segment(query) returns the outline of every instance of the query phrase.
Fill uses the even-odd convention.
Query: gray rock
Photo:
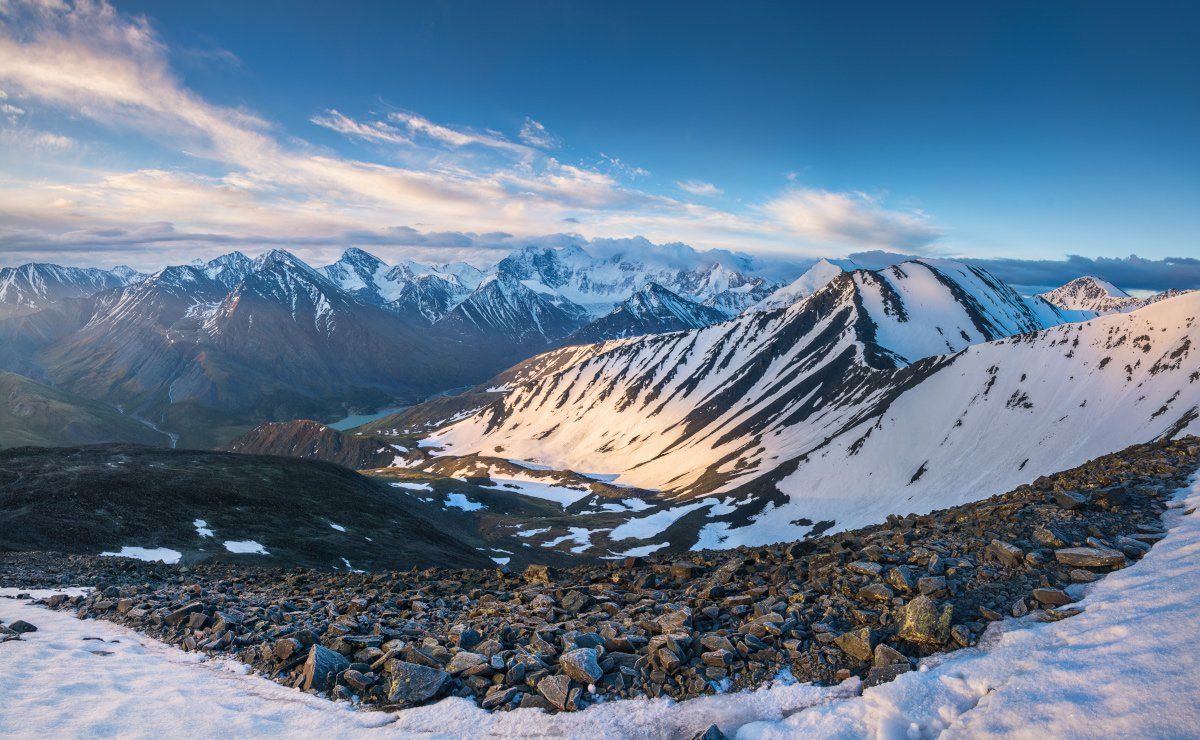
[[[919,595],[905,606],[897,635],[900,639],[920,644],[939,645],[945,642],[949,637],[953,607],[947,603],[940,614],[933,600],[924,595]]]
[[[556,674],[541,679],[537,684],[537,690],[551,705],[560,710],[566,710],[570,694],[571,679],[567,676],[562,674]]]
[[[712,724],[707,729],[702,732],[698,732],[691,737],[691,740],[728,740],[727,736],[722,732],[716,724]]]
[[[886,577],[888,583],[897,590],[905,592],[910,592],[916,588],[916,580],[913,575],[911,569],[904,565],[901,565],[889,570]]]
[[[280,660],[287,660],[291,658],[302,649],[302,644],[297,640],[293,638],[281,638],[274,643],[272,650],[274,656]]]
[[[734,656],[730,650],[718,649],[719,650],[708,651],[701,654],[701,659],[706,665],[716,667],[726,667],[732,664]]]
[[[445,671],[396,659],[387,662],[387,669],[391,677],[388,695],[388,701],[396,704],[415,705],[440,697],[448,688],[452,680],[451,675]]]
[[[603,677],[604,673],[598,662],[596,649],[591,648],[581,648],[565,652],[559,659],[560,666],[565,674],[582,684],[589,684],[597,682]]]
[[[8,625],[8,629],[12,632],[18,634],[24,634],[38,631],[38,628],[34,625],[24,620],[18,620]]]
[[[589,597],[581,592],[576,590],[571,590],[562,597],[561,604],[562,608],[571,613],[577,613],[585,607],[588,603]]]
[[[1109,568],[1122,566],[1125,562],[1125,555],[1118,551],[1105,548],[1087,547],[1063,548],[1055,551],[1055,556],[1058,562],[1071,566],[1095,568]]]
[[[845,633],[839,636],[834,640],[834,644],[844,652],[857,660],[864,662],[872,660],[875,646],[875,637],[870,628],[865,627],[860,629]]]
[[[484,656],[477,653],[466,651],[461,651],[453,655],[445,670],[454,676],[488,664],[487,660]]]
[[[918,589],[922,595],[929,596],[945,592],[947,588],[947,583],[945,577],[941,576],[931,576],[918,579],[917,585]]]
[[[530,564],[525,570],[523,574],[524,580],[528,583],[541,583],[549,586],[555,577],[555,574],[549,566],[536,564]]]
[[[846,567],[848,571],[859,574],[875,576],[879,575],[882,571],[883,566],[877,563],[866,561],[858,561],[849,563]]]
[[[870,601],[886,602],[892,599],[894,595],[893,590],[888,586],[882,583],[874,583],[863,588],[858,591],[858,596],[862,599]]]
[[[1033,532],[1033,537],[1035,541],[1047,548],[1061,548],[1067,546],[1068,543],[1057,533],[1052,529],[1045,527],[1038,527]]]
[[[313,644],[303,668],[303,686],[304,690],[328,691],[332,688],[335,675],[349,667],[350,663],[348,659],[339,653],[319,645]]]
[[[1134,538],[1123,536],[1119,536],[1114,542],[1115,548],[1119,550],[1127,556],[1133,558],[1140,558],[1150,551],[1151,546]]]
[[[684,631],[690,628],[692,614],[692,610],[687,607],[677,607],[663,613],[657,618],[656,622],[662,634],[669,634]]]
[[[904,654],[884,643],[880,643],[875,646],[873,664],[878,667],[886,666],[898,663],[910,663]]]
[[[1045,606],[1059,606],[1068,604],[1074,601],[1069,595],[1060,589],[1050,588],[1038,588],[1033,591],[1033,597],[1041,604]]]
[[[180,624],[192,614],[203,609],[203,604],[199,602],[191,602],[177,609],[164,617],[164,621],[169,625],[175,626]]]
[[[1076,510],[1081,509],[1088,503],[1089,498],[1086,494],[1076,491],[1055,491],[1053,494],[1054,501],[1062,508],[1068,510]]]
[[[355,669],[348,669],[343,674],[342,678],[343,682],[353,690],[359,694],[365,693],[373,684],[373,681],[368,680],[365,674]]]
[[[990,543],[987,549],[988,554],[995,558],[999,562],[1010,567],[1020,566],[1024,560],[1024,552],[1019,548],[1011,544],[994,538]]]

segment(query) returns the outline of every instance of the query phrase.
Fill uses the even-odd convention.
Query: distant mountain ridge
[[[1092,276],[1084,276],[1075,279],[1054,290],[1042,293],[1039,297],[1054,305],[1067,310],[1081,310],[1104,314],[1133,311],[1156,302],[1183,294],[1185,291],[1171,289],[1143,298],[1134,297],[1106,281]]]
[[[31,263],[15,267],[0,267],[0,318],[29,314],[62,300],[89,296],[101,291],[127,284],[139,275],[126,268],[118,268],[117,273],[93,268],[74,268],[42,263]]]
[[[767,282],[729,267],[738,260],[727,256],[710,263],[703,254],[678,247],[663,257],[610,254],[600,260],[571,247],[521,249],[487,272],[462,263],[427,265],[409,261],[391,265],[360,249],[348,249],[336,263],[316,269],[286,250],[274,249],[253,258],[237,252],[144,275],[125,267],[111,271],[32,265],[6,269],[0,301],[0,370],[10,370],[153,421],[164,429],[180,431],[183,445],[211,447],[264,420],[304,417],[335,418],[349,410],[416,402],[443,390],[475,384],[505,367],[557,345],[634,294],[656,274],[706,300],[725,300],[732,293],[747,296]],[[691,308],[689,323],[720,321],[726,314],[712,308]],[[646,321],[636,331],[658,331],[666,326]],[[609,330],[624,337],[636,329],[627,326]]]

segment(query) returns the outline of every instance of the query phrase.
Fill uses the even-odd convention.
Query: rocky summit
[[[801,681],[833,683],[857,674],[868,686],[896,678],[925,656],[975,644],[990,621],[1032,614],[1043,620],[1061,620],[1080,612],[1071,605],[1083,585],[1144,556],[1165,534],[1160,520],[1173,492],[1185,485],[1198,466],[1200,438],[1141,444],[979,502],[922,515],[890,516],[884,524],[786,544],[623,560],[559,570],[536,565],[519,572],[433,568],[400,572],[338,573],[306,569],[278,570],[226,563],[173,566],[123,559],[21,552],[0,556],[0,586],[38,587],[94,586],[88,596],[52,596],[46,606],[124,624],[185,649],[236,658],[271,679],[300,690],[380,708],[408,708],[451,696],[470,697],[489,710],[531,707],[570,712],[607,698],[668,696],[678,699],[762,685],[786,670]]]

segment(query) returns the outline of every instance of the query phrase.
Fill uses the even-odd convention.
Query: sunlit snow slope
[[[1040,301],[1022,298],[984,272],[945,261],[907,263],[879,272],[846,272],[808,299],[789,308],[757,313],[701,330],[573,348],[544,356],[545,372],[529,374],[491,405],[435,434],[426,444],[442,445],[441,454],[482,453],[501,445],[510,457],[591,473],[619,474],[618,482],[661,490],[671,498],[712,500],[698,544],[719,547],[791,539],[807,534],[814,523],[832,521],[840,528],[876,521],[891,513],[933,509],[1000,492],[1044,474],[1164,434],[1199,430],[1200,376],[1193,347],[1199,340],[1200,295],[1186,294],[1128,313],[1043,329],[1073,317]]]

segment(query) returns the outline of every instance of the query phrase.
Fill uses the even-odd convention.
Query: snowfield
[[[491,714],[458,697],[394,714],[355,711],[248,674],[242,664],[185,653],[107,621],[79,621],[66,612],[51,612],[11,598],[0,598],[0,621],[24,619],[40,627],[23,640],[0,644],[0,669],[6,692],[0,706],[0,736],[94,737],[232,736],[347,737],[373,736],[635,738],[687,737],[714,724],[737,738],[848,738],[1005,737],[1052,738],[1135,737],[1156,738],[1193,736],[1200,721],[1200,654],[1194,648],[1200,641],[1200,535],[1200,480],[1179,493],[1166,518],[1169,534],[1140,561],[1091,585],[1079,605],[1085,613],[1056,623],[1039,623],[1032,617],[995,623],[979,647],[927,659],[920,669],[858,694],[857,678],[834,687],[799,685],[785,679],[753,692],[709,696],[681,703],[665,700],[628,700],[596,705],[578,713],[549,715],[533,709]],[[13,596],[18,589],[0,589],[0,596]]]

